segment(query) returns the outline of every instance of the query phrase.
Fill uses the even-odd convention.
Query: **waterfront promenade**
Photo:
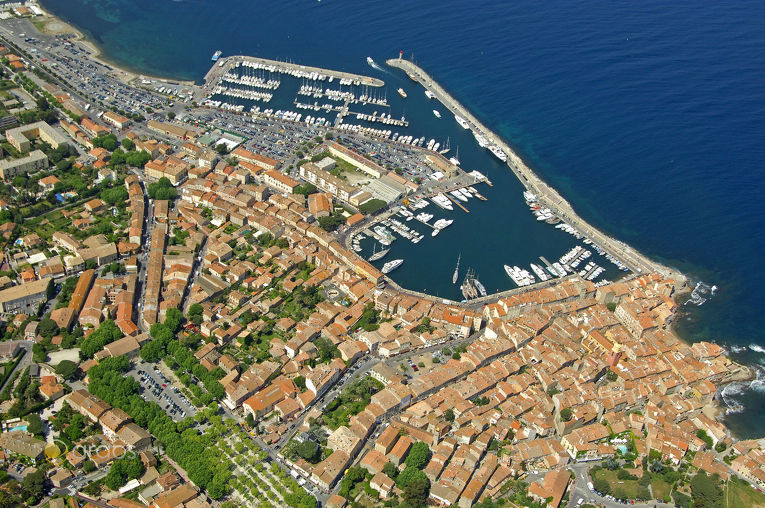
[[[228,57],[224,57],[215,62],[204,78],[207,86],[213,86],[219,77],[230,69],[234,65],[238,62],[247,62],[274,68],[275,72],[290,74],[294,72],[311,73],[315,73],[336,79],[347,79],[356,82],[360,85],[366,86],[381,87],[385,84],[382,80],[368,76],[297,64],[262,58],[240,55],[235,55]]]
[[[490,142],[499,146],[508,156],[507,164],[526,188],[538,196],[539,201],[552,210],[557,217],[571,225],[588,238],[625,264],[635,273],[655,272],[667,277],[673,277],[677,282],[678,287],[682,287],[686,281],[681,273],[651,260],[630,246],[601,232],[579,217],[568,202],[555,190],[537,176],[522,160],[507,143],[480,122],[475,116],[448,93],[422,69],[412,62],[399,58],[386,60],[387,65],[405,71],[410,78],[418,82],[433,93],[438,100],[452,113],[465,118],[470,125],[470,129],[486,137]]]

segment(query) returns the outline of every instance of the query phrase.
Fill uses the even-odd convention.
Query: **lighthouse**
[[[402,60],[403,53],[402,49],[399,54],[399,60]]]

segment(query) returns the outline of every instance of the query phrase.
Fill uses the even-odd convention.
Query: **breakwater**
[[[346,80],[355,85],[381,87],[385,84],[382,80],[363,75],[309,66],[269,59],[240,55],[221,58],[213,64],[205,76],[205,81],[208,87],[214,86],[218,81],[221,75],[225,74],[230,68],[238,63],[259,66],[274,72],[301,76],[314,74],[318,77],[330,78],[340,80]]]
[[[600,246],[607,252],[618,259],[636,273],[655,272],[667,277],[673,277],[681,287],[687,279],[678,271],[662,265],[648,258],[630,246],[601,232],[582,219],[562,196],[534,173],[505,141],[480,122],[468,109],[463,106],[422,69],[411,61],[398,58],[386,60],[387,65],[404,71],[413,80],[419,83],[433,94],[452,114],[461,116],[467,121],[471,130],[487,138],[490,143],[498,145],[508,156],[507,164],[525,188],[536,195],[539,201],[552,210],[557,217],[574,227],[582,234]]]

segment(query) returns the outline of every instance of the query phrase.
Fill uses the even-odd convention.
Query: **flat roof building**
[[[46,279],[39,280],[16,286],[0,291],[0,313],[20,313],[31,314],[36,313],[37,307],[47,299],[47,288],[50,281]]]
[[[39,138],[50,145],[54,148],[67,144],[67,139],[52,127],[42,120],[34,123],[17,127],[6,131],[6,138],[10,144],[20,152],[28,152],[31,146],[30,138]]]
[[[0,178],[5,179],[9,179],[17,175],[32,173],[48,168],[49,164],[47,156],[41,150],[34,150],[28,155],[24,157],[16,159],[12,159],[0,160]]]

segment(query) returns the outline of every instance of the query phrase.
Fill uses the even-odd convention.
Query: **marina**
[[[586,238],[593,242],[604,255],[621,269],[640,273],[654,271],[670,276],[681,277],[683,276],[647,258],[631,247],[602,233],[579,217],[567,201],[532,172],[505,142],[481,123],[470,111],[465,108],[417,65],[400,56],[386,61],[387,65],[404,71],[409,78],[420,84],[433,94],[434,99],[438,101],[454,115],[455,119],[462,128],[471,130],[479,146],[488,149],[512,170],[526,190],[534,195],[541,209],[538,219],[545,221],[560,221],[560,229],[580,238]],[[454,199],[447,197],[460,206]]]
[[[205,76],[205,81],[209,84],[218,80],[220,76],[237,64],[274,73],[284,74],[316,81],[328,81],[337,80],[344,84],[350,84],[378,87],[384,86],[384,82],[379,79],[362,75],[281,61],[242,55],[220,58]]]

